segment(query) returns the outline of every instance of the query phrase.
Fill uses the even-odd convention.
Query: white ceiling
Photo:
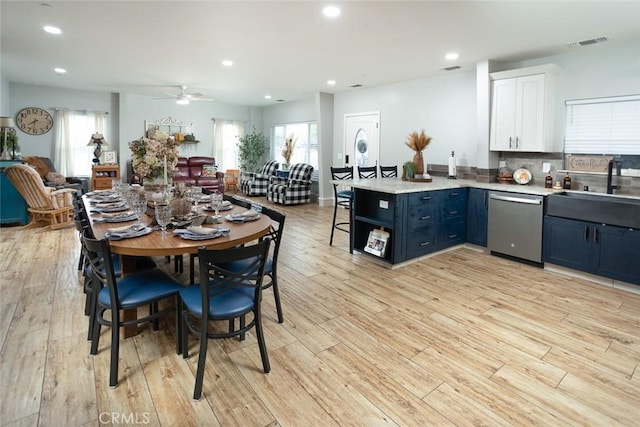
[[[320,10],[328,3],[316,1],[151,1],[4,1],[0,3],[1,23],[1,72],[11,82],[67,88],[163,96],[163,91],[178,93],[174,85],[184,85],[222,103],[263,106],[276,103],[279,98],[286,101],[306,98],[319,91],[333,93],[352,89],[350,85],[359,84],[367,87],[443,74],[442,67],[457,65],[464,70],[474,70],[476,61],[489,60],[508,62],[571,52],[576,49],[597,49],[607,44],[576,48],[566,47],[567,43],[604,36],[609,38],[608,44],[640,39],[640,1],[497,1],[411,1],[337,1],[343,12],[337,19],[325,19]],[[64,32],[56,37],[41,30],[44,25],[56,25]],[[457,61],[445,61],[444,54],[454,50],[461,55]],[[233,59],[234,65],[230,69],[221,65],[222,59]],[[64,75],[55,75],[53,67],[63,67],[69,71]],[[338,82],[333,88],[325,83],[330,78]],[[267,93],[274,97],[269,102],[263,98]]]

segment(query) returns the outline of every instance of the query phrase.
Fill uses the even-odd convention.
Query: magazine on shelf
[[[370,253],[379,257],[384,257],[385,255],[387,244],[390,234],[382,229],[375,229],[370,231],[366,246],[364,247],[364,251]]]

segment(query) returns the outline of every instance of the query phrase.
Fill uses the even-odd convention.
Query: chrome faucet
[[[616,175],[621,177],[621,166],[620,161],[611,159],[608,164],[607,181],[607,191],[606,189],[607,194],[613,194],[613,189],[620,189],[621,185],[612,185],[613,167],[615,163],[616,169]]]

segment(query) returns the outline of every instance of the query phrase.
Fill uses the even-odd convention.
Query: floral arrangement
[[[287,166],[289,166],[297,140],[297,137],[292,133],[286,138],[285,139],[285,143],[284,147],[282,151],[282,155],[284,158]]]
[[[409,134],[406,141],[406,145],[408,146],[417,153],[423,151],[430,143],[432,138],[427,136],[423,130],[419,133],[415,131]]]
[[[169,177],[177,164],[179,154],[177,148],[180,145],[164,131],[156,131],[149,134],[149,137],[142,137],[129,143],[129,147],[132,152],[132,166],[135,173],[146,179],[152,180],[162,178],[165,172],[165,158],[166,160],[166,172]]]

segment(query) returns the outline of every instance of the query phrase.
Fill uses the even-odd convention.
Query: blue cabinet
[[[469,188],[468,194],[467,213],[467,242],[480,246],[487,247],[488,214],[488,189]]]
[[[23,225],[28,223],[28,214],[26,202],[13,185],[4,172],[5,168],[13,164],[21,164],[21,161],[4,161],[0,161],[0,220],[2,224],[7,224],[18,223]]]
[[[544,248],[543,253],[544,261],[574,269],[614,279],[636,284],[640,284],[640,230],[549,216],[545,216],[544,223]]]

